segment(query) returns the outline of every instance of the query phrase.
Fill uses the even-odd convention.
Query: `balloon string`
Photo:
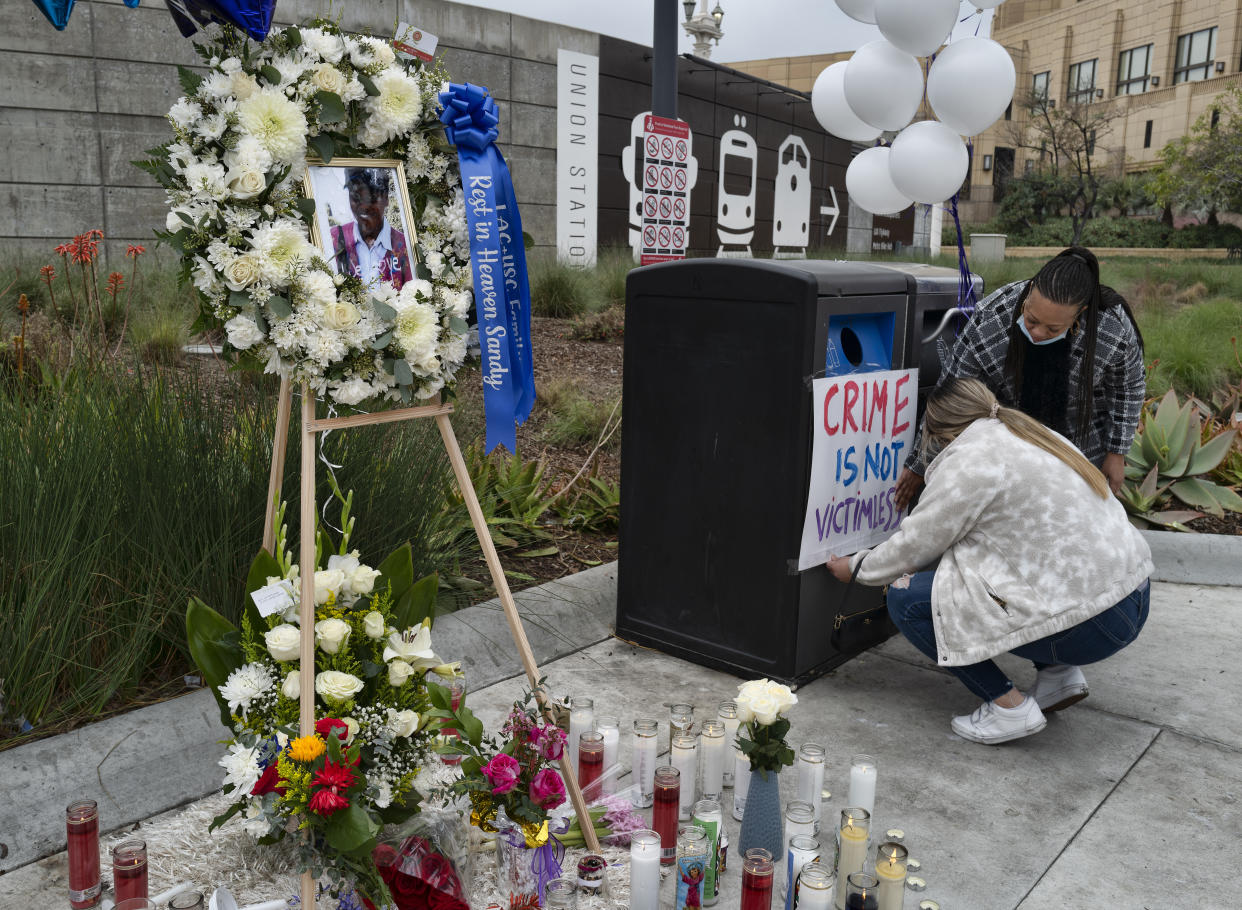
[[[965,249],[963,233],[958,210],[960,192],[953,195],[950,201],[950,210],[955,225],[958,253],[959,280],[958,301],[958,308],[969,314],[973,314],[977,301],[973,279],[969,266]],[[967,141],[968,157],[972,154],[973,148],[972,144]]]

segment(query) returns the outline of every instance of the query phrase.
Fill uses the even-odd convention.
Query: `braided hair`
[[[1099,261],[1090,250],[1080,246],[1071,246],[1043,265],[1018,298],[1009,332],[1009,342],[1004,369],[1017,388],[1021,389],[1025,350],[1019,324],[1027,297],[1033,288],[1048,300],[1058,304],[1083,308],[1084,351],[1078,381],[1080,406],[1075,431],[1075,442],[1081,446],[1088,438],[1094,417],[1094,365],[1100,319],[1103,310],[1120,306],[1131,323],[1141,349],[1143,345],[1143,339],[1133,312],[1123,296],[1111,288],[1100,285]]]

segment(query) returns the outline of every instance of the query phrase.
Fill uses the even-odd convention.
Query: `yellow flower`
[[[311,735],[297,738],[291,741],[289,748],[290,757],[296,761],[307,763],[312,762],[325,752],[326,747],[322,740],[316,735]]]

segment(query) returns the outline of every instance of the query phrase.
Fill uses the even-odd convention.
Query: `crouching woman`
[[[1105,477],[1066,439],[1018,410],[1000,406],[992,392],[976,379],[956,379],[937,390],[928,401],[922,442],[935,456],[928,468],[922,500],[891,538],[872,550],[828,560],[835,577],[873,585],[889,584],[887,606],[894,623],[918,649],[959,678],[984,703],[971,714],[953,718],[952,730],[967,739],[992,745],[1038,732],[1046,725],[1045,713],[1062,709],[1087,696],[1087,686],[1080,666],[1109,658],[1136,638],[1149,615],[1150,550],[1110,491]],[[1038,671],[1035,686],[1025,696],[990,658],[1008,652],[1032,661]],[[940,557],[935,571],[919,571]]]

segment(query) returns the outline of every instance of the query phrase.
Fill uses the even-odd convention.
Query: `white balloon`
[[[889,158],[890,174],[895,188],[904,196],[921,203],[939,203],[951,197],[961,188],[969,168],[969,155],[964,143],[954,130],[937,121],[922,121],[910,125],[900,133],[892,143]]]
[[[843,79],[844,94],[849,106],[857,117],[874,127],[883,130],[900,130],[910,122],[918,108],[923,96],[923,72],[917,60],[911,55],[900,50],[887,41],[881,39],[864,45],[856,51],[848,62]]]
[[[876,0],[875,8],[876,24],[886,39],[900,49],[917,57],[924,57],[933,53],[941,47],[957,20],[960,5],[958,0]]]
[[[966,37],[952,42],[937,56],[930,69],[927,81],[927,97],[937,117],[962,135],[973,136],[982,132],[1001,117],[1013,98],[1016,78],[1014,63],[1003,46],[992,40],[980,37]]]
[[[912,200],[901,193],[893,183],[890,172],[890,149],[885,147],[873,147],[863,151],[853,159],[847,169],[846,178],[846,189],[851,201],[872,214],[883,215],[894,214],[903,210],[911,204]]]
[[[858,21],[873,25],[876,21],[874,9],[876,4],[876,0],[836,0],[838,7],[848,16]]]
[[[845,98],[843,84],[844,74],[848,65],[847,61],[840,61],[826,68],[816,79],[812,92],[812,109],[821,126],[828,132],[840,138],[857,142],[868,142],[878,137],[882,131],[860,119],[849,106]]]

